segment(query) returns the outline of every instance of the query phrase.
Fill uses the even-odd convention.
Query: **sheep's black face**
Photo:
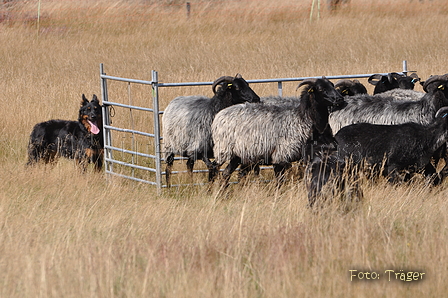
[[[353,96],[359,94],[367,94],[367,90],[365,86],[357,80],[341,80],[335,84],[335,88],[341,95],[346,96]]]
[[[343,96],[335,89],[333,84],[329,80],[322,78],[324,79],[319,79],[315,82],[314,86],[310,86],[309,93],[315,93],[315,99],[320,105],[324,105],[330,107],[338,107],[346,103],[345,102]]]
[[[418,80],[412,77],[408,76],[404,77],[402,77],[398,79],[398,88],[402,89],[406,89],[413,90],[415,85],[415,84]]]
[[[250,88],[248,83],[242,78],[235,78],[232,83],[228,85],[228,89],[229,88],[232,95],[232,100],[234,104],[242,103],[247,102],[260,102],[260,97]]]

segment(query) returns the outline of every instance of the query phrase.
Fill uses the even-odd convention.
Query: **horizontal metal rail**
[[[126,175],[117,173],[112,171],[106,170],[105,173],[119,177],[135,181],[148,184],[157,186],[157,182],[156,184],[155,182],[142,179]]]
[[[156,82],[151,81],[141,80],[132,79],[119,77],[111,76],[103,74],[100,74],[100,78],[103,79],[118,81],[132,83],[148,85],[151,85],[155,83]]]
[[[123,149],[124,148],[112,147],[114,146],[105,145],[104,148],[116,151],[123,153],[125,153],[135,155],[142,157],[146,157],[148,158],[155,159],[156,157],[155,155],[147,154],[135,151]]]
[[[122,104],[114,102],[108,101],[103,103],[105,104],[103,105],[110,106],[115,106],[132,109],[144,111],[154,112],[154,110],[150,108],[146,108],[137,106]]]
[[[124,132],[128,133],[132,133],[140,135],[154,138],[155,136],[154,134],[143,132],[135,130],[120,128],[108,125],[105,125],[104,128],[116,131]]]
[[[105,158],[105,161],[129,167],[136,169],[138,169],[148,171],[154,173],[156,173],[156,171],[155,169],[146,167],[133,164],[128,163],[126,162],[115,160],[116,159]]]
[[[213,84],[213,82],[186,82],[170,83],[166,83],[147,81],[142,80],[128,79],[117,77],[103,75],[100,77],[107,79],[132,83],[144,84],[148,85],[155,84],[159,87],[175,87],[198,86],[208,86]],[[310,77],[281,78],[265,79],[259,79],[245,80],[249,83],[261,83],[290,82],[303,81],[309,79],[315,79],[322,78],[322,76],[312,76]],[[325,76],[328,80],[341,79],[350,79],[367,78],[373,75],[371,74],[357,74],[355,75],[343,75]],[[375,74],[386,75],[389,73],[376,73]],[[404,71],[395,72],[399,74],[404,74]],[[405,71],[408,72],[415,72],[413,71]],[[112,104],[109,101],[108,104]]]

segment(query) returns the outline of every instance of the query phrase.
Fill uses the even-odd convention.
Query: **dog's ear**
[[[81,106],[83,106],[89,103],[88,99],[86,98],[84,94],[82,94],[82,97]]]
[[[94,94],[93,93],[93,97],[91,101],[92,102],[98,102],[99,104],[99,101],[96,95]]]

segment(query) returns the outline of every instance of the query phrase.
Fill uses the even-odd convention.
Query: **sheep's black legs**
[[[223,177],[225,185],[227,186],[231,175],[236,169],[240,163],[241,161],[241,159],[237,157],[236,157],[232,159],[231,159],[229,163],[223,172]]]
[[[275,176],[277,181],[277,185],[278,187],[282,185],[285,179],[285,173],[290,167],[291,169],[291,164],[282,163],[282,164],[273,164]]]
[[[429,163],[430,164],[427,164],[424,170],[424,173],[425,177],[429,179],[431,184],[436,185],[442,184],[444,176],[441,172],[441,174],[438,174],[436,169],[433,164]]]
[[[195,162],[196,161],[192,158],[188,158],[186,165],[187,165],[187,169],[190,174],[192,174]]]
[[[240,166],[240,170],[238,174],[238,179],[240,180],[244,178],[250,171],[254,171],[254,175],[258,176],[260,172],[260,167],[258,163],[254,164],[243,164]]]
[[[174,161],[174,154],[170,154],[166,159],[166,168],[165,172],[166,180],[167,187],[171,187],[170,177],[171,175],[171,171]]]
[[[203,161],[206,165],[208,169],[209,173],[208,181],[210,182],[214,181],[215,178],[217,174],[217,165],[215,161],[211,162],[209,158],[205,156],[203,156],[202,159]]]

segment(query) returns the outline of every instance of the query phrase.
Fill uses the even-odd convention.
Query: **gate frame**
[[[105,171],[106,175],[112,175],[156,186],[158,194],[166,186],[162,181],[162,176],[166,174],[162,170],[162,161],[165,161],[161,156],[161,141],[164,137],[160,135],[160,117],[163,113],[159,108],[159,87],[166,87],[203,86],[214,84],[212,82],[195,82],[173,83],[160,83],[158,80],[158,72],[154,70],[151,71],[151,81],[139,80],[105,75],[103,62],[100,66],[101,91],[104,135],[104,157]],[[108,80],[125,82],[131,84],[136,84],[151,85],[152,91],[152,103],[153,109],[117,103],[109,101],[107,83]],[[153,112],[154,132],[150,133],[123,128],[115,127],[111,125],[111,117],[109,107],[115,106],[144,111]],[[139,152],[116,147],[112,145],[112,130],[128,133],[133,133],[149,137],[154,139],[154,155]],[[150,168],[115,160],[112,153],[114,151],[132,154],[143,157],[150,158],[155,160],[155,168]],[[113,167],[113,163],[129,167],[143,170],[155,173],[155,181],[146,180],[114,172]],[[313,77],[282,78],[272,79],[247,80],[248,84],[257,83],[277,83],[278,95],[283,96],[283,82],[297,82],[313,78],[320,78],[323,76],[317,76]],[[352,79],[367,78],[374,74],[360,74],[356,75],[348,75],[326,76],[328,80],[343,79]],[[403,60],[403,70],[396,73],[408,75],[407,73],[417,71],[409,71],[407,67],[407,61]],[[207,170],[196,170],[194,172],[204,172]],[[182,157],[177,157],[176,160],[182,160]],[[386,75],[389,73],[380,73]],[[179,171],[172,173],[179,173]]]

